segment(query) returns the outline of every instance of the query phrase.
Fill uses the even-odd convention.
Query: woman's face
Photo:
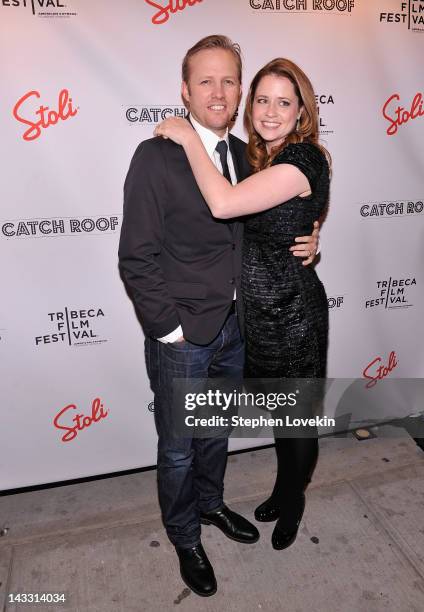
[[[287,77],[272,75],[267,75],[260,80],[257,86],[252,106],[252,119],[254,128],[266,143],[268,153],[270,153],[271,149],[283,143],[287,135],[295,130],[296,122],[301,113],[301,108],[292,83]]]

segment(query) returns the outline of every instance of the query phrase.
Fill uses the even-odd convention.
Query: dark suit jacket
[[[124,185],[124,212],[119,251],[120,267],[140,317],[145,334],[154,338],[165,336],[181,324],[185,338],[194,343],[204,345],[212,341],[222,327],[231,304],[235,287],[237,291],[237,304],[241,331],[243,326],[240,279],[241,269],[242,223],[214,219],[198,188],[183,148],[169,140],[154,138],[140,143],[134,155]],[[246,144],[230,134],[229,142],[238,181],[250,174],[245,154]]]

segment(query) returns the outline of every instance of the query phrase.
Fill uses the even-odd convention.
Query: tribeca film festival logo
[[[13,115],[17,121],[25,125],[29,126],[25,131],[21,137],[26,141],[32,141],[38,139],[44,130],[56,124],[60,121],[65,121],[74,116],[78,113],[79,107],[74,108],[72,98],[70,97],[68,89],[63,89],[59,92],[57,105],[56,109],[52,109],[48,106],[41,104],[34,110],[39,102],[36,102],[41,96],[39,92],[35,90],[30,91],[22,96],[16,103],[12,111]]]
[[[328,117],[332,113],[329,113],[330,109],[334,108],[334,96],[331,94],[318,94],[315,95],[319,121],[319,133],[322,135],[334,134],[334,130],[329,126],[329,122]],[[322,108],[324,106],[325,114],[325,118],[323,117]]]
[[[166,23],[170,17],[170,15],[182,11],[188,7],[191,7],[204,1],[202,0],[170,0],[166,2],[159,3],[152,0],[145,0],[145,3],[158,10],[151,18],[151,22],[155,25],[160,25]]]
[[[327,13],[350,14],[355,6],[355,0],[249,0],[250,7],[258,12],[270,10],[271,11],[287,14],[294,13],[307,13],[316,12],[319,14]]]
[[[77,15],[77,12],[71,12],[69,5],[59,0],[1,0],[1,6],[3,7],[27,8],[32,10],[32,15],[35,16],[47,18],[69,18]]]
[[[107,342],[107,340],[99,337],[95,330],[97,331],[99,320],[106,318],[102,308],[76,309],[65,307],[63,311],[51,312],[47,314],[50,325],[51,326],[47,334],[35,336],[35,345],[39,347],[47,344],[66,343],[71,346],[93,345]]]
[[[408,300],[413,287],[416,287],[417,283],[415,278],[405,278],[395,279],[389,276],[389,279],[381,280],[376,281],[376,293],[375,297],[365,300],[365,308],[384,307],[385,309],[406,308],[413,306],[413,304]]]
[[[365,385],[368,389],[373,387],[377,384],[379,380],[382,380],[389,375],[398,364],[396,353],[392,350],[387,360],[383,361],[382,357],[378,356],[371,361],[363,370],[363,377],[368,380],[367,384]]]
[[[121,215],[77,218],[62,218],[14,220],[3,221],[1,224],[1,232],[4,237],[9,238],[29,238],[90,235],[108,235],[117,233],[122,214]]]
[[[102,420],[108,416],[109,412],[104,406],[100,398],[95,398],[92,403],[90,415],[85,415],[80,412],[76,413],[72,411],[79,410],[75,404],[69,404],[59,411],[53,419],[53,424],[55,428],[65,432],[62,436],[61,441],[64,442],[68,442],[74,440],[77,436],[79,432],[89,428],[94,424]]]
[[[399,12],[381,12],[379,18],[380,23],[393,24],[401,24],[406,25],[408,30],[415,32],[424,32],[424,0],[408,0],[399,2]]]
[[[164,120],[169,117],[178,117],[185,118],[187,111],[183,105],[135,105],[127,108],[125,113],[126,119],[130,124],[141,123],[156,124]]]
[[[422,200],[415,201],[411,200],[398,200],[396,201],[391,201],[369,202],[360,204],[360,214],[363,219],[390,218],[397,218],[423,214],[424,204]]]
[[[382,108],[383,117],[389,122],[386,132],[388,136],[393,136],[398,132],[398,128],[412,120],[422,117],[424,117],[423,98],[422,94],[418,92],[415,95],[410,105],[408,103],[407,108],[399,103],[400,97],[396,92],[387,99]]]

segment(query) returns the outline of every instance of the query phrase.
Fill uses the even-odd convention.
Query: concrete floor
[[[200,598],[185,587],[180,578],[176,555],[162,528],[156,494],[156,471],[151,471],[0,497],[0,591],[0,611],[67,610],[82,612],[220,611],[349,612],[424,612],[424,454],[409,437],[373,439],[359,442],[352,438],[322,440],[320,460],[307,496],[307,506],[296,544],[284,551],[274,551],[269,545],[273,524],[258,524],[262,537],[255,545],[243,545],[229,540],[213,526],[203,527],[202,540],[217,575],[218,593],[210,598]],[[226,476],[226,501],[231,507],[253,520],[253,508],[266,497],[272,486],[275,470],[274,450],[270,448],[230,456]],[[8,604],[8,593],[66,592],[67,603],[52,605]]]

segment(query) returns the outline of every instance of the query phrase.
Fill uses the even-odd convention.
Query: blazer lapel
[[[231,135],[229,135],[229,149],[232,159],[237,181],[238,182],[242,179],[241,175],[240,164],[233,144]],[[234,239],[236,232],[240,225],[240,223],[236,221],[232,222],[222,220],[231,232],[233,239]],[[194,126],[191,122],[190,113],[185,117],[191,124],[194,130]]]

